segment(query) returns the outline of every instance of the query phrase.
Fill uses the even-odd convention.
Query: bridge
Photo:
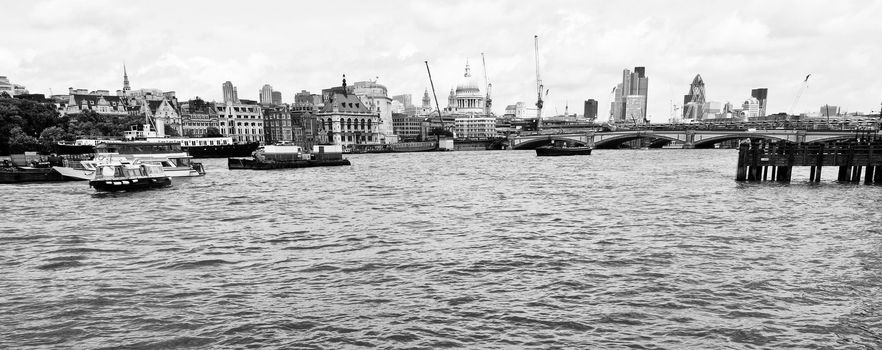
[[[822,143],[840,140],[854,139],[859,136],[863,137],[879,135],[880,131],[842,130],[836,131],[792,130],[780,129],[758,130],[696,130],[692,129],[650,130],[639,130],[610,131],[558,132],[547,130],[534,134],[513,136],[509,137],[510,149],[531,149],[557,141],[577,146],[590,146],[596,148],[618,148],[623,144],[634,140],[645,139],[649,140],[652,147],[660,147],[665,144],[682,145],[682,148],[713,148],[715,144],[731,140],[752,139],[759,139],[773,141],[785,141],[795,143]]]

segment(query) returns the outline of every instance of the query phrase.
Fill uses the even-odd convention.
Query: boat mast
[[[433,90],[433,94],[440,122],[441,122],[441,127],[443,131],[444,129],[444,123],[437,97],[435,90],[428,63],[428,61],[425,61],[425,62],[427,69],[428,76],[430,80],[430,84]]]
[[[536,104],[537,108],[537,129],[540,127],[542,118],[542,109],[543,107],[542,92],[544,88],[540,75],[540,65],[538,51],[538,35],[534,36],[535,53],[536,73],[537,95],[537,100]]]

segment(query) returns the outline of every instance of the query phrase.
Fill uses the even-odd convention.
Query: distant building
[[[229,81],[226,81],[223,85],[223,103],[239,103],[239,100],[236,87]]]
[[[819,113],[819,117],[839,116],[840,112],[840,108],[839,106],[831,105],[822,105],[824,106],[820,106]]]
[[[259,100],[261,105],[269,105],[273,104],[273,89],[271,85],[265,84],[259,92]]]
[[[282,142],[292,143],[294,140],[294,125],[288,107],[277,105],[272,106],[266,106],[262,107],[262,111],[264,120],[264,143],[271,144]]]
[[[627,123],[642,124],[646,122],[646,113],[648,93],[648,77],[646,76],[644,67],[635,67],[633,73],[627,69],[623,70],[622,83],[618,84],[615,90],[615,98],[611,105],[611,121],[615,123]]]
[[[181,136],[183,132],[181,114],[175,100],[162,99],[164,100],[151,100],[141,104],[141,113],[151,120],[155,126],[158,138],[166,136],[164,127],[167,126],[175,130]]]
[[[751,97],[745,101],[742,105],[742,110],[741,112],[743,117],[750,118],[755,118],[759,116],[760,110],[760,104],[758,99]]]
[[[593,99],[588,99],[590,100],[584,101],[584,110],[583,115],[588,121],[593,122],[596,120],[598,111],[598,101]]]
[[[468,117],[455,118],[454,122],[455,128],[455,137],[462,139],[485,139],[497,136],[496,127],[496,118],[484,116],[466,116]]]
[[[706,106],[705,85],[701,76],[697,74],[690,85],[688,94],[684,95],[683,110],[683,119],[701,120],[705,119]]]
[[[277,105],[282,105],[283,103],[282,97],[282,93],[279,91],[273,91],[272,94],[272,104]]]
[[[405,109],[413,106],[412,101],[412,95],[410,94],[404,94],[400,95],[392,96],[392,100],[400,102]]]
[[[327,96],[324,89],[322,94],[327,97],[321,110],[315,114],[318,122],[321,143],[327,143],[349,147],[360,144],[376,144],[380,142],[381,135],[379,130],[380,114],[368,106],[357,96],[348,92],[345,84],[339,89],[328,89]],[[389,124],[392,124],[391,111]]]
[[[29,92],[23,85],[13,84],[9,80],[6,76],[0,76],[0,95],[5,94],[9,96],[9,97],[13,97],[19,95],[29,94]]]
[[[394,133],[398,136],[401,141],[417,141],[422,140],[424,133],[423,127],[424,117],[410,116],[400,113],[393,113],[393,123]]]
[[[111,96],[107,90],[98,90],[90,92],[84,89],[77,89],[69,88],[69,99],[65,110],[65,114],[72,114],[81,113],[87,111],[94,111],[99,114],[106,115],[125,115],[129,113],[124,99],[118,96]]]
[[[378,139],[372,140],[376,143],[398,143],[398,137],[394,134],[394,130],[392,116],[392,100],[387,94],[387,88],[383,85],[379,84],[375,81],[360,81],[353,84],[352,89],[352,93],[356,95],[369,110],[378,114],[379,118],[376,122],[377,133],[379,134]]]
[[[295,105],[310,105],[318,107],[322,107],[322,95],[313,94],[306,90],[302,90],[302,91],[295,94]]]
[[[751,93],[751,97],[756,98],[759,102],[759,117],[766,117],[766,110],[768,94],[768,88],[755,88],[757,89],[752,89]]]
[[[187,137],[201,137],[205,135],[209,127],[217,128],[219,132],[221,131],[219,121],[218,114],[213,105],[197,97],[196,99],[184,102],[180,104],[181,122],[181,135]]]
[[[215,108],[218,114],[221,133],[225,136],[231,137],[236,142],[260,142],[264,141],[264,121],[261,107],[253,101],[239,100],[244,103],[236,103],[228,102],[215,104]]]
[[[503,118],[512,119],[516,117],[517,111],[517,106],[515,105],[507,105],[504,112]]]

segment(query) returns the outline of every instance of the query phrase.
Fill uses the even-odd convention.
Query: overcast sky
[[[123,61],[127,66],[133,88],[154,88],[176,91],[179,99],[195,97],[222,100],[222,82],[230,80],[237,86],[240,98],[258,100],[258,90],[267,83],[282,92],[285,102],[292,102],[294,93],[304,89],[315,93],[340,83],[341,74],[346,74],[349,82],[378,78],[391,95],[411,93],[417,105],[429,83],[423,61],[429,61],[441,105],[445,107],[447,94],[462,78],[466,58],[482,82],[481,52],[486,54],[487,73],[493,85],[494,110],[501,115],[506,105],[521,101],[533,104],[536,98],[533,35],[539,35],[542,79],[550,92],[546,100],[546,114],[563,113],[566,104],[581,114],[582,102],[590,97],[599,100],[602,119],[607,117],[612,87],[621,81],[622,69],[645,65],[649,81],[649,114],[652,121],[667,121],[672,103],[680,104],[695,74],[703,75],[709,100],[741,104],[755,87],[769,88],[769,113],[789,111],[806,75],[813,74],[795,112],[816,111],[821,104],[841,105],[849,111],[879,111],[882,94],[882,1],[546,1],[267,1],[167,1],[53,0],[4,2],[4,35],[0,36],[0,74],[28,87],[32,93],[66,93],[68,88],[121,90]]]

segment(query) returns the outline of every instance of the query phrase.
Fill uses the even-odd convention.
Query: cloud
[[[7,26],[21,34],[4,36],[0,51],[0,73],[36,92],[67,90],[67,86],[114,90],[121,88],[121,63],[126,62],[135,88],[148,87],[177,91],[179,98],[200,97],[219,100],[223,81],[233,81],[243,98],[256,98],[261,85],[268,83],[290,99],[295,91],[321,89],[338,84],[343,73],[351,80],[379,79],[392,94],[411,93],[418,97],[429,85],[424,61],[429,61],[440,101],[462,78],[464,62],[469,57],[474,75],[483,83],[482,51],[487,56],[487,74],[494,87],[496,112],[520,100],[532,105],[536,95],[533,35],[540,35],[540,68],[545,85],[553,89],[545,104],[553,111],[592,97],[601,102],[601,116],[607,113],[610,88],[620,82],[622,70],[644,65],[650,78],[649,112],[655,121],[667,119],[672,101],[678,104],[695,74],[704,76],[710,98],[721,102],[744,100],[755,86],[770,88],[769,110],[778,111],[789,108],[805,74],[814,73],[819,80],[806,91],[800,103],[806,111],[824,103],[848,105],[854,110],[875,110],[882,83],[868,77],[879,76],[882,48],[866,41],[882,34],[877,24],[882,2],[866,0],[832,3],[821,1],[746,1],[736,4],[681,0],[590,3],[566,0],[544,3],[509,1],[450,1],[442,3],[424,1],[344,2],[332,11],[323,3],[281,3],[257,0],[246,6],[230,1],[204,4],[158,0],[147,3],[120,3],[107,0],[52,0],[4,4],[4,9],[25,15],[8,17]]]

